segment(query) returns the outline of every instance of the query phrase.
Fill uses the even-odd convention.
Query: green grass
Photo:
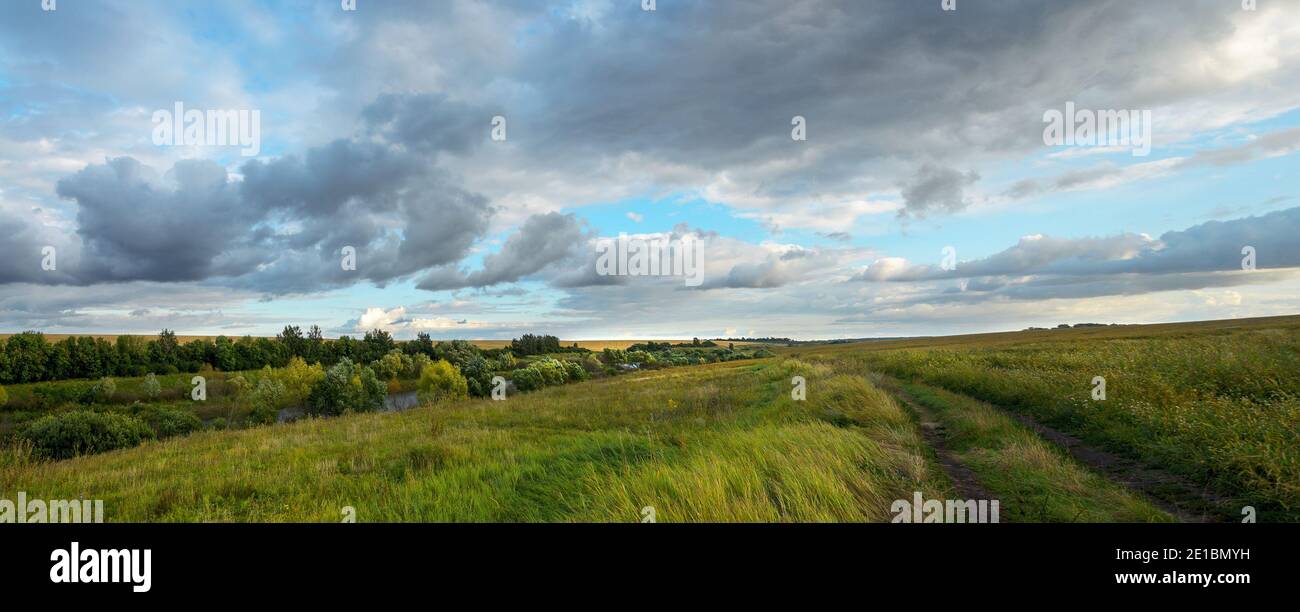
[[[906,414],[883,392],[830,366],[768,361],[677,368],[553,388],[500,401],[478,400],[428,406],[397,414],[360,414],[229,432],[205,432],[113,452],[50,463],[0,459],[0,493],[27,492],[29,498],[104,498],[108,521],[339,521],[343,506],[354,507],[359,521],[638,521],[642,507],[654,506],[658,521],[886,521],[890,503],[920,490],[928,497],[944,498],[947,484],[927,458],[927,451]],[[790,376],[800,372],[825,390],[800,403],[790,400]]]
[[[1160,328],[1105,328],[1084,333],[1058,332],[1024,334],[1031,342],[1017,344],[1002,338],[972,337],[964,344],[951,338],[901,343],[864,344],[820,350],[835,353],[848,352],[866,368],[935,385],[1021,412],[1111,450],[1169,470],[1258,509],[1261,516],[1290,521],[1300,520],[1300,347],[1300,321],[1294,318],[1230,327],[1217,322]],[[1106,378],[1106,401],[1092,400],[1093,376]]]
[[[34,461],[23,446],[0,447],[0,497],[104,499],[108,521],[338,521],[350,505],[359,521],[639,521],[642,507],[652,506],[659,521],[890,521],[890,503],[921,491],[927,500],[956,497],[910,414],[869,379],[876,371],[896,376],[943,422],[955,457],[975,472],[1008,521],[1162,521],[1170,518],[1133,493],[1085,469],[1000,411],[1015,410],[1113,451],[1162,467],[1259,510],[1260,520],[1300,521],[1300,317],[1263,320],[981,335],[781,349],[779,358],[645,371],[515,395],[505,401],[469,400],[425,406],[402,413],[352,415],[231,431],[207,431],[127,449],[55,462]],[[164,403],[185,403],[189,375],[164,379]],[[223,410],[222,379],[214,374],[205,411]],[[21,416],[32,389],[19,385],[9,389],[20,401],[8,417]],[[807,378],[807,402],[791,399],[791,376]],[[1107,378],[1107,400],[1090,399],[1093,375]],[[121,379],[117,401],[138,392],[138,381]]]
[[[944,427],[947,444],[958,460],[971,469],[989,493],[1001,501],[1002,515],[1011,522],[1171,522],[1174,518],[1132,492],[1090,471],[1004,413],[981,402],[926,385],[905,383],[900,386],[911,397],[932,411]]]

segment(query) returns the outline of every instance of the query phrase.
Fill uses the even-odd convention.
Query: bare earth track
[[[944,427],[930,410],[899,389],[892,388],[888,390],[918,416],[921,432],[924,440],[936,453],[939,463],[952,482],[955,490],[961,499],[995,499],[981,483],[975,472],[957,459],[955,455],[947,446]]]
[[[1233,518],[1223,510],[1232,500],[1198,486],[1174,474],[1089,445],[1077,437],[1047,426],[1030,417],[985,403],[1009,416],[1047,441],[1063,449],[1075,460],[1116,483],[1145,495],[1150,502],[1184,522],[1200,523],[1229,521]],[[974,499],[989,498],[974,473],[959,462],[951,452],[946,449],[942,427],[931,411],[896,385],[889,385],[888,390],[919,416],[925,441],[935,449],[945,470],[952,479],[959,492]]]

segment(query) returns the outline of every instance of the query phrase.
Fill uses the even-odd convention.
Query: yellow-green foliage
[[[425,401],[434,401],[460,399],[468,397],[468,383],[457,367],[442,359],[423,366],[417,384],[420,395]]]
[[[294,356],[286,367],[272,370],[271,375],[284,387],[287,405],[299,406],[304,404],[312,388],[324,375],[323,367],[318,363],[309,365],[300,357]]]
[[[8,394],[3,385],[0,385],[0,407],[2,407],[8,403]]]

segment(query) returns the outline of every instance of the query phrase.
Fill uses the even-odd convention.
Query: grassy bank
[[[553,388],[500,401],[474,400],[429,406],[395,414],[359,414],[230,432],[203,432],[120,451],[50,463],[28,462],[12,455],[0,462],[0,491],[44,498],[104,498],[109,521],[339,521],[345,506],[354,508],[359,521],[638,521],[645,506],[654,507],[657,521],[888,521],[890,503],[920,490],[928,497],[944,498],[947,484],[930,462],[911,420],[886,394],[834,366],[768,360],[670,369]],[[790,378],[798,372],[822,389],[803,403],[790,399]]]

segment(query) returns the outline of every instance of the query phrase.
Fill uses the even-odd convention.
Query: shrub
[[[275,423],[278,419],[278,410],[264,406],[255,406],[246,418],[246,422],[251,425],[267,425]]]
[[[143,382],[143,389],[146,396],[151,399],[156,399],[161,393],[161,385],[156,375],[150,372],[145,378]]]
[[[33,386],[31,408],[42,411],[53,409],[64,404],[81,402],[86,395],[89,389],[88,385],[68,383],[62,384],[44,384]]]
[[[254,411],[269,412],[274,415],[286,403],[287,393],[284,384],[270,376],[264,376],[258,380],[257,384],[250,396],[250,402]]]
[[[545,386],[551,386],[562,385],[566,380],[566,371],[563,363],[553,358],[544,358],[536,362],[530,367],[537,370],[541,374]]]
[[[433,360],[427,355],[423,353],[417,353],[412,358],[412,371],[417,378],[425,367],[433,363]]]
[[[242,405],[253,386],[251,382],[242,375],[237,375],[225,380],[223,386],[229,389],[229,392],[232,398],[232,403],[236,406]]]
[[[136,404],[134,416],[144,422],[153,432],[156,437],[161,439],[179,435],[185,435],[203,428],[202,422],[195,414],[183,409]]]
[[[515,370],[512,374],[512,382],[519,391],[530,391],[542,388],[545,384],[544,378],[539,370],[533,367],[528,367]]]
[[[316,383],[309,395],[306,407],[308,414],[332,416],[342,414],[346,412],[375,410],[382,406],[387,393],[384,383],[379,380],[371,368],[356,365],[349,359],[345,357],[327,371],[320,381]]]
[[[570,361],[566,361],[564,365],[567,379],[572,382],[581,381],[586,380],[589,376],[587,370],[581,365],[576,362]]]
[[[324,370],[319,363],[309,365],[300,357],[294,356],[285,367],[274,371],[272,375],[284,387],[285,401],[288,405],[300,406],[305,404],[310,393],[315,384],[324,377]]]
[[[89,387],[81,397],[81,402],[86,404],[101,403],[108,402],[112,398],[116,391],[115,380],[109,377],[104,377]]]
[[[8,397],[7,392],[1,384],[0,387],[0,408],[6,405],[8,401]]]
[[[439,360],[427,366],[421,371],[417,386],[422,401],[431,402],[446,399],[455,399],[468,397],[468,386],[467,379],[461,374],[460,370],[445,360]]]
[[[392,349],[372,365],[377,377],[383,380],[389,380],[414,374],[412,358],[405,354],[399,349]]]
[[[135,446],[155,436],[151,428],[141,420],[124,414],[83,411],[72,411],[42,417],[32,422],[21,431],[20,437],[30,442],[35,453],[42,457],[53,459],[66,459],[82,454],[88,454]]]

